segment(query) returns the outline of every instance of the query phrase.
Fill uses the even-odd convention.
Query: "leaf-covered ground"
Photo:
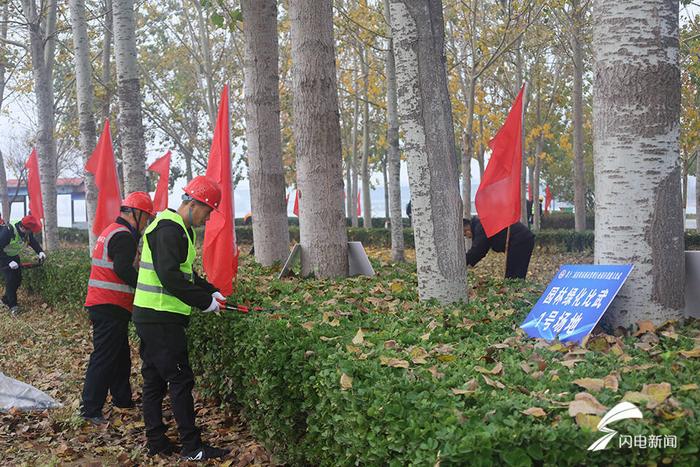
[[[0,465],[173,465],[180,462],[177,456],[148,458],[146,454],[144,426],[141,416],[141,390],[140,361],[138,355],[138,338],[132,338],[132,386],[137,407],[133,409],[115,409],[107,402],[104,415],[111,423],[102,427],[96,427],[83,421],[77,413],[85,370],[92,347],[90,322],[85,313],[68,312],[47,307],[35,298],[22,294],[20,301],[27,311],[14,320],[5,310],[0,317],[0,372],[41,389],[63,404],[62,408],[37,413],[18,412],[0,413]],[[232,449],[232,455],[220,464],[235,466],[271,464],[268,453],[250,434],[244,422],[235,414],[227,413],[213,401],[203,400],[194,394],[198,425],[203,429],[203,439],[213,445]],[[168,435],[172,440],[177,440],[176,426],[166,398],[165,419],[171,429]]]

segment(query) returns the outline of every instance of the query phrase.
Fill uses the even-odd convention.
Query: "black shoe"
[[[204,460],[222,458],[226,456],[231,450],[225,449],[221,449],[204,444],[197,449],[191,452],[182,454],[183,460],[192,461],[200,461]]]
[[[179,447],[176,445],[166,437],[162,442],[156,443],[147,443],[148,456],[164,455],[167,456],[180,451]]]
[[[91,416],[93,417],[87,416],[82,416],[82,418],[86,421],[91,423],[94,425],[104,425],[108,423],[110,423],[102,416]]]

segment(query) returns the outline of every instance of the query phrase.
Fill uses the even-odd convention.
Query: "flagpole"
[[[509,242],[510,238],[511,229],[510,225],[507,229],[507,234],[506,238],[505,251],[506,258],[505,259],[505,270],[504,277],[507,275],[508,265]]]
[[[231,131],[232,125],[232,118],[230,94],[230,86],[226,86],[226,94],[228,121],[228,134],[227,136],[229,144],[229,158],[231,158],[231,171],[230,175],[231,191],[231,208],[233,237],[234,255],[239,256],[239,251],[238,251],[235,227],[235,186],[233,174],[233,165],[232,161],[233,147],[233,140]],[[237,293],[237,274],[235,274],[233,282],[233,294]]]
[[[526,189],[525,185],[527,178],[527,169],[526,160],[524,156],[526,147],[525,140],[525,119],[527,100],[528,82],[524,81],[522,88],[521,122],[521,167],[520,194],[521,192],[520,200],[521,204],[520,209],[520,219],[523,220],[523,208],[522,204],[524,197],[526,200],[525,189]],[[526,212],[524,220],[527,224],[527,214]],[[528,206],[526,202],[524,206]]]

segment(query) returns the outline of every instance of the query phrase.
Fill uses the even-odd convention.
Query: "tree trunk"
[[[293,108],[293,128],[297,152],[297,180],[302,196],[300,202],[300,234],[302,273],[305,277],[313,273],[316,277],[339,277],[348,275],[347,238],[342,196],[343,188],[341,143],[337,96],[332,4],[332,0],[290,0],[288,9],[291,27],[291,40]]]
[[[477,159],[479,166],[480,176],[480,180],[482,179],[484,174],[485,166],[484,156],[485,150],[483,142],[483,130],[484,116],[480,114],[479,121],[479,150],[477,153]]]
[[[392,33],[396,55],[398,94],[398,109],[405,138],[405,150],[408,163],[416,253],[419,295],[421,300],[437,299],[441,304],[468,300],[466,268],[462,227],[462,204],[459,190],[454,132],[445,66],[444,43],[444,27],[441,0],[391,0],[390,7]]]
[[[351,220],[353,210],[352,185],[352,154],[349,152],[347,155],[345,166],[346,170],[345,175],[345,200],[346,218]]]
[[[522,142],[521,165],[520,197],[521,201],[521,222],[527,226],[527,192],[526,188],[527,172],[525,134],[525,116],[528,98],[527,85],[523,93],[522,104]],[[517,41],[515,62],[516,66],[516,82],[514,88],[514,93],[516,96],[523,84],[524,76],[524,62],[522,54],[522,37]]]
[[[33,77],[38,121],[37,146],[45,219],[45,232],[44,245],[45,249],[50,250],[58,247],[57,214],[57,192],[56,188],[57,168],[56,146],[54,136],[54,96],[52,82],[53,52],[55,40],[57,0],[51,0],[45,12],[46,16],[39,15],[34,0],[22,0],[23,8],[29,31],[33,73]]]
[[[595,262],[599,264],[634,264],[634,269],[605,316],[609,327],[628,327],[641,320],[650,320],[658,324],[669,320],[682,318],[684,306],[684,229],[681,205],[679,151],[680,75],[678,59],[679,37],[678,1],[596,0],[593,10],[593,49],[595,53],[593,106],[596,203],[595,240]]]
[[[117,75],[117,92],[119,100],[119,124],[124,180],[124,195],[136,191],[147,191],[146,176],[146,167],[144,132],[142,123],[141,94],[140,90],[135,33],[134,0],[113,0],[114,37]]]
[[[90,46],[87,31],[84,0],[69,0],[71,24],[73,35],[79,127],[80,148],[82,153],[83,165],[87,163],[96,145],[96,128],[93,110],[93,96],[92,71],[90,61]],[[89,251],[92,251],[95,244],[96,237],[92,230],[93,220],[97,204],[97,192],[93,175],[85,170],[83,175],[85,182],[88,229],[89,235]]]
[[[2,209],[2,218],[7,222],[9,222],[11,215],[11,205],[8,194],[7,185],[6,171],[5,167],[4,158],[2,151],[0,149],[0,201]]]
[[[399,135],[399,124],[397,112],[397,82],[394,44],[391,33],[391,23],[390,4],[389,0],[384,0],[384,12],[386,22],[389,26],[388,31],[388,42],[385,57],[387,88],[387,125],[389,190],[391,240],[392,258],[393,262],[404,262],[404,246],[401,190],[400,181],[400,158]]]
[[[213,71],[211,46],[207,19],[204,14],[201,0],[192,0],[197,11],[197,15],[199,38],[199,44],[205,82],[206,104],[211,126],[216,122],[217,114],[216,94],[214,91]]]
[[[386,226],[390,218],[389,196],[388,185],[387,161],[388,155],[385,153],[382,159],[382,166],[383,182],[384,190],[385,212],[385,226]]]
[[[248,148],[251,206],[253,214],[253,238],[256,261],[265,266],[284,261],[289,253],[289,235],[285,201],[285,184],[281,145],[277,28],[277,0],[243,0],[241,4],[244,24],[245,50],[244,82],[246,113],[246,137]]]
[[[582,30],[583,13],[578,0],[572,0],[573,19],[571,42],[573,61],[573,72],[574,76],[573,91],[573,134],[574,168],[573,172],[574,182],[574,202],[575,230],[580,233],[586,229],[585,177],[583,145],[583,70],[584,65],[583,61]]]
[[[111,100],[113,91],[111,85],[111,52],[113,23],[112,16],[112,0],[105,0],[104,12],[105,18],[104,34],[102,52],[102,72],[101,77],[102,83],[105,88],[105,93],[104,100],[101,107],[101,123],[110,117]]]
[[[532,191],[533,195],[533,227],[535,231],[539,231],[541,227],[540,203],[539,199],[540,195],[540,173],[541,165],[540,158],[544,145],[544,138],[541,134],[537,143],[534,159]]]
[[[3,153],[0,150],[0,204],[2,211],[2,217],[9,222],[11,212],[10,208],[11,204],[9,200],[7,189],[7,180]],[[2,17],[2,22],[0,25],[0,39],[7,39],[8,31],[9,9],[9,2],[4,3]],[[6,83],[5,79],[6,67],[5,59],[0,60],[0,112],[4,102],[4,92]],[[4,44],[0,41],[0,47],[5,48]]]
[[[357,144],[359,120],[359,100],[356,94],[354,99],[353,122],[353,126],[351,140],[352,147],[351,152],[352,183],[351,190],[351,202],[353,207],[350,212],[351,226],[355,228],[359,226],[359,222],[357,214],[358,180],[357,159]]]
[[[696,231],[700,234],[700,153],[696,155],[696,169],[695,174],[696,182],[695,186],[696,206]]]
[[[372,228],[371,197],[371,191],[369,169],[369,138],[370,132],[369,109],[369,71],[366,54],[368,49],[364,46],[360,54],[361,67],[363,76],[363,92],[364,96],[363,109],[363,139],[362,162],[362,190],[363,222],[363,228]]]
[[[687,209],[688,195],[687,190],[688,192],[688,171],[686,168],[685,162],[681,162],[682,176],[682,206],[684,217],[683,215],[685,221],[685,214]]]

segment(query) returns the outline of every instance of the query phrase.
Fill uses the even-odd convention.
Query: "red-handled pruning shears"
[[[249,306],[229,304],[224,302],[219,302],[221,305],[221,310],[228,311],[236,311],[242,313],[247,314],[251,312],[261,312],[274,311],[272,310],[268,310],[258,306]]]

